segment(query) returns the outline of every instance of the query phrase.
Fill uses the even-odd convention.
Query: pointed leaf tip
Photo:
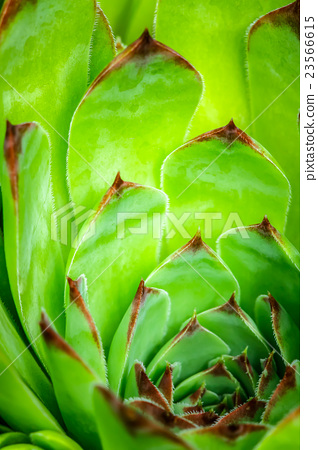
[[[100,340],[96,326],[94,321],[82,296],[79,290],[80,286],[80,278],[76,280],[72,280],[70,277],[66,277],[68,282],[70,290],[70,298],[71,304],[74,304],[80,310],[88,324],[93,338],[98,348],[101,352],[101,345]]]
[[[254,23],[250,30],[249,37],[249,42],[253,33],[264,24],[270,24],[278,26],[285,24],[289,25],[291,29],[299,38],[300,34],[300,0],[296,0],[296,1],[280,8],[276,9],[261,17]]]
[[[142,364],[136,362],[135,367],[135,373],[138,390],[139,395],[150,400],[158,405],[162,407],[168,412],[170,412],[170,407],[167,400],[161,392],[151,381],[147,375]]]
[[[34,123],[25,123],[17,125],[12,125],[7,119],[6,124],[6,132],[4,144],[4,156],[7,166],[10,180],[12,196],[16,204],[18,200],[18,185],[19,173],[18,156],[22,151],[22,139],[25,133],[29,130],[36,126]]]
[[[69,344],[54,330],[52,326],[53,322],[50,322],[48,316],[42,311],[41,315],[41,319],[39,323],[41,329],[42,335],[47,345],[53,346],[72,357],[82,363],[85,368],[87,368],[79,356]]]
[[[276,228],[272,226],[269,220],[268,219],[267,215],[265,215],[261,223],[255,225],[254,227],[265,235],[274,235],[279,238],[280,234]]]

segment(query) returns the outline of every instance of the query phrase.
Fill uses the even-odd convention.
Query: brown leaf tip
[[[7,122],[6,133],[5,137],[4,146],[4,156],[7,166],[9,174],[12,195],[15,202],[19,201],[18,200],[18,180],[19,176],[18,157],[22,150],[22,141],[23,137],[27,131],[35,127],[35,123],[25,123],[17,125],[12,125],[8,120]]]
[[[227,424],[225,425],[239,424],[242,420],[246,421],[251,420],[260,412],[264,409],[266,405],[266,401],[258,400],[257,398],[253,398],[248,401],[223,417],[221,419],[218,423]]]
[[[200,227],[199,227],[197,231],[191,240],[189,241],[177,251],[174,255],[174,256],[178,256],[178,254],[184,251],[189,251],[194,253],[203,249],[214,255],[211,249],[202,239]]]
[[[247,434],[257,431],[266,430],[266,426],[262,425],[254,424],[227,424],[217,423],[216,425],[209,429],[211,433],[218,435],[227,439],[231,441],[236,439]]]
[[[185,336],[189,336],[193,334],[197,331],[202,328],[197,319],[196,313],[195,312],[193,316],[184,328],[177,334],[173,340],[173,342],[176,342],[181,338]]]
[[[241,314],[242,311],[236,301],[235,296],[235,292],[233,292],[233,293],[228,301],[222,305],[213,309],[215,310],[229,313],[230,314],[236,313],[237,314]]]
[[[269,292],[268,294],[265,298],[265,299],[269,304],[270,305],[272,314],[276,314],[275,315],[280,313],[280,306],[278,302],[275,299]]]
[[[37,3],[37,0],[8,0],[8,1],[4,3],[3,7],[1,12],[2,12],[0,19],[0,37],[4,30],[8,28],[9,25],[15,17],[19,11],[21,11],[25,3],[30,3],[34,5]]]
[[[253,33],[264,24],[267,24],[280,27],[287,24],[297,36],[299,39],[300,35],[300,0],[296,0],[296,1],[283,7],[274,10],[263,16],[254,23],[250,30],[249,37],[249,41]]]
[[[43,337],[45,341],[48,346],[53,346],[67,354],[74,359],[79,361],[86,367],[81,359],[77,353],[67,343],[53,328],[46,314],[42,311],[41,315],[41,319],[39,323]]]
[[[277,229],[271,225],[270,221],[268,220],[267,215],[265,215],[261,223],[257,224],[251,227],[258,229],[256,230],[258,231],[265,236],[269,237],[271,236],[275,236],[276,238],[280,238],[281,236]]]
[[[123,181],[120,175],[120,172],[118,172],[112,185],[107,191],[100,203],[96,212],[95,217],[105,208],[105,206],[109,204],[110,200],[116,196],[122,197],[120,192],[121,192],[123,188],[125,188],[137,186],[136,184],[131,182]]]
[[[130,407],[121,402],[110,390],[103,386],[99,385],[95,387],[101,394],[105,400],[122,421],[132,435],[135,435],[137,431],[147,432],[156,435],[162,436],[186,448],[190,448],[185,442],[174,433],[173,433],[167,428],[162,426],[147,418],[146,415],[142,414],[136,409]]]
[[[70,296],[71,304],[75,304],[79,309],[82,313],[87,322],[91,332],[93,338],[96,344],[99,351],[101,351],[101,344],[96,326],[92,317],[82,296],[79,290],[81,282],[81,277],[76,280],[72,280],[70,277],[66,277],[68,282],[70,290]]]
[[[199,72],[183,57],[172,49],[152,38],[147,27],[140,37],[126,48],[114,58],[106,68],[102,71],[89,88],[82,101],[81,104],[100,82],[104,80],[112,71],[120,69],[123,66],[133,60],[137,64],[141,66],[148,63],[150,57],[155,54],[161,54],[165,60],[170,60],[179,65],[183,66],[187,69],[193,71],[200,84],[202,81]]]
[[[147,375],[142,364],[136,362],[135,367],[135,373],[138,390],[139,395],[148,399],[153,402],[162,407],[167,411],[170,411],[170,407],[166,399],[160,391],[152,382]]]
[[[201,383],[203,384],[195,391],[189,396],[189,399],[192,405],[196,405],[201,399],[203,397],[207,390],[205,383]]]
[[[210,374],[216,377],[224,377],[230,379],[231,379],[231,375],[230,374],[227,370],[223,362],[221,361],[220,361],[217,363],[212,367],[206,370],[205,372]]]
[[[165,371],[162,377],[158,386],[158,388],[160,391],[164,396],[170,405],[172,405],[173,397],[173,380],[172,376],[173,372],[173,366],[168,363],[167,363]]]
[[[126,346],[128,347],[130,344],[131,339],[133,335],[137,321],[138,316],[141,304],[143,303],[145,290],[144,280],[142,279],[138,286],[137,291],[133,300],[131,308],[132,308],[130,316],[130,319],[128,327]]]
[[[261,150],[251,138],[242,130],[235,125],[233,117],[227,125],[213,130],[205,133],[193,139],[185,144],[186,147],[194,143],[207,141],[213,139],[218,139],[223,141],[229,147],[236,141],[248,146],[261,153]]]

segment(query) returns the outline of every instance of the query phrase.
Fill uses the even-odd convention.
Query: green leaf
[[[202,74],[205,84],[204,94],[191,128],[191,136],[195,136],[227,122],[231,116],[243,128],[247,127],[251,122],[249,110],[248,87],[245,64],[246,60],[246,31],[250,24],[263,14],[284,5],[284,0],[242,0],[238,4],[237,0],[230,0],[223,2],[216,0],[159,0],[156,22],[156,38],[173,48],[186,58]],[[171,20],[172,16],[174,18],[172,27]]]
[[[254,422],[256,423],[260,421],[266,405],[266,401],[259,400],[256,398],[252,398],[247,402],[240,406],[235,409],[228,414],[222,417],[218,423],[225,425],[232,425],[232,424],[236,425],[241,423],[250,422]]]
[[[43,448],[31,444],[27,444],[23,443],[24,444],[17,444],[11,445],[8,447],[4,447],[10,450],[43,450]]]
[[[260,359],[268,356],[268,348],[255,324],[243,311],[238,305],[233,294],[229,301],[219,307],[208,310],[198,315],[198,319],[200,324],[221,338],[229,347],[232,355],[238,355],[242,353],[247,346],[247,355],[253,367],[260,368]],[[227,332],[230,328],[231,333]]]
[[[45,431],[39,431],[30,435],[30,437],[32,444],[40,446],[43,450],[82,450],[82,448],[73,440],[69,437],[53,431],[43,430]]]
[[[85,95],[74,115],[70,133],[70,148],[77,148],[78,154],[69,150],[68,163],[68,171],[72,198],[77,204],[92,207],[97,203],[119,170],[124,178],[141,184],[158,187],[160,183],[160,167],[165,157],[183,142],[186,129],[200,97],[202,85],[200,77],[193,67],[179,55],[169,48],[152,39],[146,30],[139,39],[117,56],[107,68],[99,75]]]
[[[288,216],[286,234],[296,247],[299,248],[299,208],[300,176],[298,116],[300,104],[300,44],[299,40],[300,2],[298,1],[268,14],[256,21],[248,32],[248,68],[252,116],[257,118],[251,128],[251,134],[266,147],[281,165],[291,184],[292,190],[292,200]]]
[[[96,11],[95,24],[90,46],[89,69],[89,83],[90,85],[93,81],[99,74],[110,62],[114,58],[116,53],[114,40],[111,28],[106,17],[103,12],[97,4]]]
[[[222,358],[226,367],[233,376],[237,379],[244,390],[248,398],[254,395],[257,377],[249,360],[247,356],[247,347],[242,354],[236,356],[224,355]]]
[[[202,372],[193,375],[182,382],[178,385],[174,392],[174,400],[178,402],[185,398],[186,396],[200,388],[204,384],[205,388],[219,395],[222,395],[228,393],[233,393],[239,386],[238,382],[226,368],[223,362],[221,361]]]
[[[74,111],[86,89],[90,40],[94,24],[95,10],[95,0],[70,1],[58,0],[25,1],[7,0],[2,10],[0,21],[0,66],[2,67],[0,85],[3,108],[2,121],[7,118],[12,124],[35,121],[40,123],[49,134],[52,153],[52,161],[53,193],[57,207],[64,206],[68,201],[68,190],[66,180],[66,155],[69,126]],[[2,134],[0,130],[0,144],[2,141]],[[0,128],[6,124],[2,123]]]
[[[264,369],[260,377],[257,389],[257,398],[264,400],[269,400],[273,393],[279,382],[279,378],[275,370],[274,353],[276,352],[272,352],[269,356],[265,362]]]
[[[284,376],[274,392],[267,405],[263,418],[263,422],[275,425],[285,417],[291,411],[299,406],[300,398],[300,391],[299,368],[299,362],[296,361],[292,364],[287,366]]]
[[[201,450],[212,450],[210,449],[226,450],[231,449],[240,450],[253,449],[262,437],[263,437],[267,430],[266,426],[254,424],[241,424],[236,426],[230,425],[217,424],[214,426],[201,429],[185,431],[179,435],[194,448],[197,448]]]
[[[279,233],[269,222],[266,215],[262,223],[242,229],[238,228],[227,232],[220,236],[217,243],[218,253],[228,265],[237,279],[241,289],[241,306],[253,319],[256,297],[269,291],[276,298],[280,299],[281,305],[285,308],[297,325],[299,325],[299,254],[286,238]]]
[[[147,365],[159,349],[163,342],[164,337],[166,333],[166,327],[169,315],[170,305],[169,297],[165,291],[145,287],[143,280],[140,284],[132,304],[128,309],[116,332],[111,345],[108,358],[109,374],[109,379],[110,387],[118,394],[121,390],[121,385],[125,385],[129,373],[136,359]]]
[[[185,443],[175,434],[171,432],[165,427],[163,427],[150,420],[136,410],[120,402],[114,394],[102,386],[97,386],[94,391],[94,402],[96,414],[96,418],[99,428],[103,449],[104,450],[115,448],[119,450],[125,450],[129,449],[136,450],[146,450],[155,448],[159,450],[177,450],[185,447]]]
[[[46,132],[37,124],[30,123],[13,126],[8,121],[4,151],[4,159],[2,169],[2,182],[4,225],[4,238],[7,268],[13,296],[20,320],[29,339],[33,344],[43,360],[45,360],[41,340],[37,339],[40,331],[38,324],[42,306],[53,319],[60,318],[56,323],[59,329],[63,331],[63,317],[60,317],[63,309],[64,263],[58,242],[54,241],[51,232],[51,224],[53,209],[53,203],[51,195],[49,142]]]
[[[268,313],[271,317],[271,323],[274,336],[280,352],[286,362],[291,363],[296,359],[299,359],[300,355],[300,333],[299,329],[284,308],[269,294],[268,296],[261,296],[257,299],[256,306],[256,314],[257,322],[261,324],[261,322],[267,322],[264,318],[264,314],[257,314],[260,309],[260,303],[266,303],[270,309],[267,308]]]
[[[19,335],[12,323],[10,317],[6,311],[0,299],[0,349],[6,356],[24,382],[41,400],[56,417],[60,416],[51,384],[46,376],[36,362],[31,353]]]
[[[299,408],[292,412],[284,419],[280,422],[266,435],[257,448],[257,450],[280,450],[286,448],[295,450],[300,448],[300,413]]]
[[[104,353],[100,336],[94,321],[82,296],[82,291],[84,298],[87,291],[86,280],[81,276],[78,280],[74,281],[68,277],[68,287],[66,295],[69,293],[70,299],[70,303],[66,310],[66,320],[65,339],[70,345],[79,355],[92,370],[94,370],[101,380],[106,383],[106,363]]]
[[[93,447],[99,450],[100,444],[94,415],[92,395],[93,384],[101,381],[89,368],[75,351],[53,329],[46,315],[42,313],[41,324],[42,334],[46,347],[49,370],[57,400],[65,423],[70,433],[75,436],[83,446],[88,448]],[[35,431],[47,428],[43,427],[33,431]]]
[[[0,298],[8,311],[17,324],[18,325],[18,318],[14,302],[12,296],[8,276],[5,258],[4,245],[4,239],[2,230],[0,228]],[[1,196],[1,189],[0,192],[0,203],[2,203]],[[1,208],[0,213],[1,215]]]
[[[122,181],[118,174],[112,187],[108,190],[93,217],[85,223],[70,253],[67,272],[68,276],[75,280],[84,273],[87,280],[88,298],[89,309],[99,331],[105,348],[109,350],[111,340],[129,304],[133,298],[141,278],[145,278],[156,264],[158,248],[160,241],[160,230],[157,225],[161,223],[165,212],[167,199],[164,193],[156,189],[142,186]]]
[[[7,446],[10,446],[14,444],[25,443],[29,443],[30,441],[27,435],[19,432],[9,432],[1,434],[0,435],[0,448],[7,448]]]
[[[0,415],[11,428],[21,432],[28,433],[42,429],[53,430],[63,432],[57,421],[34,393],[23,380],[16,369],[2,349],[0,347],[0,374],[1,378],[0,389]]]
[[[231,294],[235,291],[239,294],[239,287],[235,278],[225,265],[211,249],[202,241],[199,231],[186,245],[177,251],[168,258],[156,269],[152,273],[146,281],[147,285],[167,291],[171,301],[171,309],[167,335],[169,338],[180,330],[180,325],[191,316],[194,310],[199,313],[213,307],[218,306],[227,301]]]
[[[285,225],[290,193],[288,180],[267,151],[236,126],[232,119],[229,124],[223,127],[204,134],[192,140],[169,155],[164,162],[162,170],[162,188],[170,198],[169,213],[179,219],[186,212],[189,216],[184,223],[185,230],[192,236],[200,224],[203,239],[209,246],[214,248],[216,240],[220,234],[236,226],[246,226],[256,222],[266,212],[277,227],[283,231]],[[179,233],[175,233],[172,220],[168,220],[166,230],[166,243],[169,254],[177,248],[184,244],[186,237]]]
[[[147,368],[147,374],[155,383],[165,370],[168,361],[171,365],[176,363],[181,367],[177,374],[175,370],[173,374],[174,385],[176,386],[182,381],[199,371],[206,369],[209,361],[214,358],[220,356],[229,352],[229,348],[220,338],[201,326],[197,320],[195,315],[189,322],[177,335],[164,345],[152,361]]]

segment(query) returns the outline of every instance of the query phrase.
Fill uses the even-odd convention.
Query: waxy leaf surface
[[[231,228],[238,226],[246,226],[256,222],[266,213],[278,229],[284,230],[290,193],[288,180],[263,147],[254,141],[231,121],[228,125],[204,134],[194,139],[176,150],[167,157],[162,167],[162,188],[169,198],[169,213],[180,219],[185,212],[191,214],[184,223],[184,229],[192,236],[200,225],[203,240],[211,247],[215,248],[215,242],[219,235]],[[175,233],[173,223],[168,219],[166,230],[166,246],[169,254],[185,243],[185,237],[180,233]]]
[[[63,307],[64,265],[59,243],[53,240],[51,228],[53,209],[53,203],[51,193],[50,170],[50,154],[48,137],[41,127],[36,124],[23,124],[14,126],[8,123],[7,128],[2,169],[2,183],[6,260],[12,292],[18,314],[27,335],[31,342],[37,338],[40,332],[38,324],[42,306],[46,309],[52,320],[59,319],[55,324],[63,331],[63,317],[60,317]],[[33,344],[43,360],[44,358],[41,340],[37,339]]]
[[[96,204],[119,171],[124,179],[151,186],[160,187],[160,168],[163,161],[170,152],[183,143],[186,130],[201,94],[201,80],[199,75],[191,65],[171,49],[152,39],[146,29],[141,37],[122,52],[112,62],[95,80],[78,107],[72,121],[70,136],[70,148],[68,158],[68,171],[72,198],[76,204],[92,207]],[[72,152],[71,148],[76,148],[78,153]]]
[[[252,318],[255,316],[254,309],[257,296],[270,292],[275,298],[280,299],[282,306],[286,309],[297,325],[299,324],[299,253],[269,222],[266,216],[262,223],[242,229],[248,235],[242,236],[240,227],[225,233],[219,237],[217,245],[219,254],[228,265],[238,280],[241,290],[241,306]]]
[[[239,288],[236,280],[230,271],[211,249],[203,242],[198,232],[191,241],[173,254],[162,263],[158,268],[153,271],[146,281],[147,285],[167,291],[171,301],[171,309],[167,334],[169,338],[180,330],[180,325],[192,315],[194,310],[199,313],[213,307],[218,306],[226,302],[232,293],[236,291],[239,298]]]
[[[113,335],[135,294],[141,278],[145,278],[156,264],[158,248],[160,243],[160,230],[156,229],[154,217],[161,219],[166,207],[167,198],[164,193],[156,189],[142,186],[122,181],[118,175],[112,187],[108,190],[93,217],[85,223],[78,237],[70,254],[67,273],[73,280],[84,274],[87,281],[88,301],[89,309],[100,333],[104,345],[108,351]]]
[[[298,249],[299,247],[299,232],[300,212],[299,208],[300,180],[299,142],[298,119],[300,103],[300,44],[299,40],[300,2],[298,1],[265,15],[255,22],[249,31],[248,38],[248,51],[247,56],[252,117],[257,118],[249,130],[252,136],[264,145],[282,167],[291,184],[292,190],[292,198],[287,221],[286,235]]]

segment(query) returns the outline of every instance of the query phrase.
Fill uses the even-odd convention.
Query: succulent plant
[[[299,448],[299,211],[297,119],[298,103],[299,1],[287,6],[279,0],[243,1],[238,15],[236,1],[200,0],[159,0],[156,11],[155,40],[146,29],[136,41],[130,41],[154,12],[154,2],[100,2],[103,9],[93,0],[5,0],[0,16],[0,113],[2,222],[0,237],[0,448],[57,450],[86,449],[206,449]],[[121,39],[116,42],[104,11],[112,18]],[[129,6],[130,21],[123,16]]]

